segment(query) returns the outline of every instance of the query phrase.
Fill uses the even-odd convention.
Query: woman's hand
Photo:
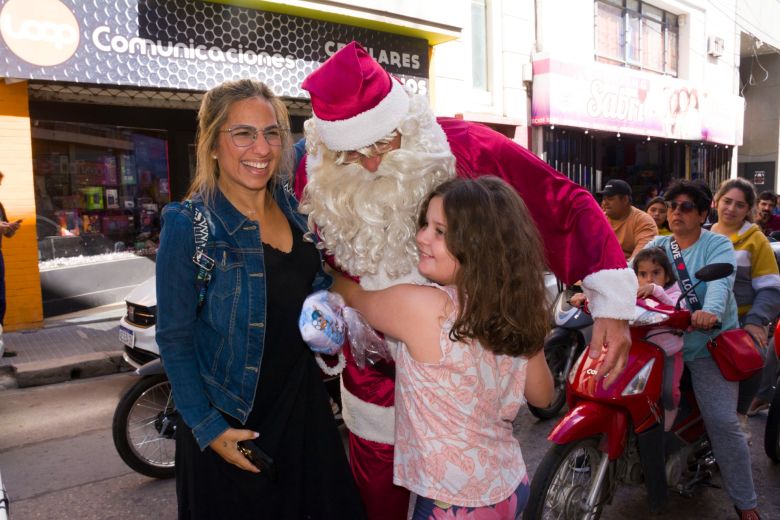
[[[260,473],[260,470],[238,451],[237,443],[240,441],[256,439],[259,435],[258,433],[250,430],[228,428],[209,444],[209,447],[226,461],[238,467],[243,470],[255,473]]]
[[[714,327],[718,320],[716,315],[702,310],[698,310],[693,313],[691,317],[691,326],[696,329],[705,330],[709,330]]]
[[[637,291],[637,298],[646,298],[652,295],[655,288],[655,284],[650,283],[646,285],[639,287]]]
[[[767,346],[768,338],[767,328],[765,327],[754,324],[746,324],[743,328],[753,336],[755,340],[759,343],[762,348]]]

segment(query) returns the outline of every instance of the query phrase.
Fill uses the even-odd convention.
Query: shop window
[[[596,32],[595,37],[596,61],[673,76],[677,76],[678,66],[678,39],[679,41],[678,16],[643,2],[636,0],[595,0]]]
[[[136,254],[150,256],[156,253],[160,229],[159,212],[170,199],[168,140],[165,132],[152,130],[122,128],[112,126],[35,120],[33,124],[33,150],[39,260],[43,262],[68,258],[70,264],[89,260],[96,255],[120,255]]]

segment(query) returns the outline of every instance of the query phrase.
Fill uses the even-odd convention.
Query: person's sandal
[[[761,520],[760,516],[757,509],[755,508],[748,510],[741,510],[734,506],[734,508],[740,520]]]
[[[751,417],[756,415],[760,412],[769,408],[770,404],[769,402],[762,400],[764,399],[754,398],[747,412],[747,416]]]

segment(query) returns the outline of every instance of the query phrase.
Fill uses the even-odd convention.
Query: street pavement
[[[15,351],[17,356],[0,358],[0,389],[43,385],[109,374],[129,369],[122,361],[122,346],[118,339],[118,324],[125,311],[125,303],[99,307],[43,320],[45,325],[41,329],[3,333],[5,351]]]

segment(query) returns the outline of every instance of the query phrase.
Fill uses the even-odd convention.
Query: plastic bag
[[[362,369],[368,364],[372,365],[382,361],[392,361],[392,356],[388,345],[364,319],[358,311],[347,306],[340,295],[326,291],[318,291],[305,299],[299,321],[299,329],[304,340],[312,351],[318,354],[335,355],[340,353],[345,339],[349,340],[352,356],[357,366]]]
[[[329,355],[334,355],[340,352],[345,340],[345,323],[342,317],[342,311],[346,304],[340,295],[326,291],[319,291],[308,296],[304,302],[299,321],[299,327],[302,337],[313,352]]]
[[[347,336],[349,340],[352,356],[357,366],[362,369],[368,364],[373,365],[381,361],[392,361],[393,359],[385,339],[381,338],[356,309],[349,307],[344,307],[342,312],[344,321],[347,327]]]

